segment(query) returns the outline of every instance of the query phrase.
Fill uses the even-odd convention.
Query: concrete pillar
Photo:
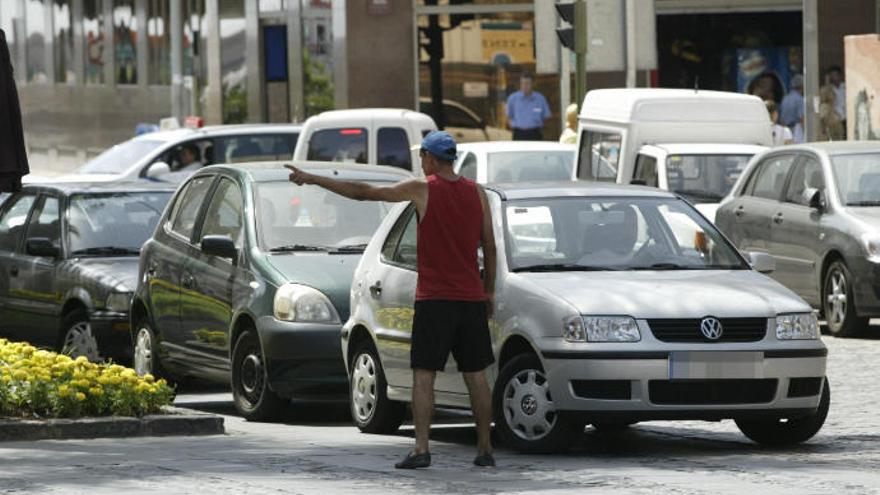
[[[85,85],[85,65],[84,36],[82,23],[83,9],[83,0],[71,0],[71,11],[73,19],[73,26],[71,26],[71,31],[73,38],[73,68],[77,85]]]
[[[288,53],[288,82],[290,118],[292,122],[302,122],[305,117],[304,94],[304,76],[302,30],[302,5],[301,0],[288,0],[287,31]]]
[[[260,122],[264,120],[262,83],[263,79],[262,75],[263,65],[261,59],[260,41],[261,41],[258,5],[256,1],[246,1],[245,6],[245,22],[246,44],[245,49],[246,55],[247,77],[248,122]]]
[[[52,0],[44,0],[43,5],[44,33],[44,57],[45,71],[48,84],[54,84],[56,80],[56,69],[54,57],[55,33],[54,25],[53,4]]]
[[[222,68],[219,5],[219,0],[205,0],[205,17],[207,26],[205,55],[207,59],[207,68],[205,94],[205,103],[203,113],[206,125],[217,125],[223,123],[222,100]]]
[[[172,115],[182,122],[184,115],[183,98],[183,0],[169,0],[170,36],[171,92],[171,103]]]
[[[149,82],[148,65],[149,54],[147,22],[148,17],[147,8],[147,0],[135,0],[134,6],[137,30],[136,51],[137,83],[141,88],[146,88]]]
[[[805,109],[804,116],[804,136],[806,141],[814,141],[817,135],[817,125],[818,119],[817,108],[819,89],[821,85],[821,77],[819,65],[818,24],[818,0],[803,0],[803,54],[805,79],[804,84]]]
[[[103,40],[104,50],[104,74],[105,84],[109,86],[116,86],[114,37],[114,25],[112,0],[103,0],[103,6],[102,4],[104,23],[103,28],[104,42]]]
[[[348,108],[348,77],[346,4],[345,0],[332,0],[331,7],[332,44],[333,70],[334,98],[334,106],[338,109],[343,109]],[[411,100],[416,101],[416,97],[414,94]]]

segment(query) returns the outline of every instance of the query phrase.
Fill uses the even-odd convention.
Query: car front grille
[[[720,405],[769,403],[773,400],[777,389],[777,379],[716,379],[714,380],[653,380],[649,382],[649,396],[652,403],[662,405]]]
[[[762,340],[766,334],[768,318],[721,318],[722,334],[719,339],[711,340],[705,337],[700,330],[702,319],[652,319],[646,320],[655,338],[663,342],[692,343],[709,342],[716,343],[745,342],[756,342]]]

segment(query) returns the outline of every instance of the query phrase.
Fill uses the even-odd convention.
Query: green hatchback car
[[[314,186],[295,186],[288,181],[288,172],[280,162],[205,167],[180,186],[141,253],[137,288],[132,301],[132,338],[135,370],[140,374],[153,373],[175,380],[190,376],[231,384],[236,409],[248,420],[270,420],[286,406],[288,398],[328,400],[347,398],[347,379],[340,348],[340,329],[349,316],[349,296],[353,273],[373,233],[389,210],[389,204],[353,201]],[[338,178],[387,184],[411,177],[410,173],[389,167],[332,163],[300,163],[305,170]]]

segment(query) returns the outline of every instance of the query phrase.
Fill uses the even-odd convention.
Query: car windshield
[[[353,252],[362,251],[390,208],[387,203],[352,200],[315,186],[292,187],[290,182],[258,182],[257,189],[256,218],[257,232],[261,249],[274,252],[293,251],[343,250]]]
[[[554,180],[570,180],[573,174],[574,158],[574,150],[564,151],[534,150],[536,151],[497,152],[488,154],[487,162],[488,182],[516,182]]]
[[[832,155],[831,160],[832,168],[836,181],[840,199],[848,206],[880,206],[880,153],[866,153],[862,154]]]
[[[752,155],[746,154],[679,154],[667,156],[666,167],[668,190],[678,193],[697,203],[716,203],[728,194],[744,169]]]
[[[94,158],[75,170],[74,173],[79,174],[121,174],[152,151],[161,145],[162,141],[136,140],[130,140],[114,146]]]
[[[69,242],[71,253],[76,255],[127,254],[137,255],[145,241],[151,236],[160,217],[171,195],[170,191],[151,191],[147,192],[135,192],[88,194],[78,194],[71,197],[69,208]]]
[[[671,198],[594,198],[575,197],[509,201],[504,206],[506,247],[510,269],[516,271],[640,270],[748,269],[748,267],[730,244],[693,207],[683,200]]]

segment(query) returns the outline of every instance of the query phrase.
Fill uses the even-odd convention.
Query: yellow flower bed
[[[173,403],[174,391],[163,379],[155,380],[150,374],[140,378],[132,369],[115,364],[95,364],[82,357],[75,359],[52,352],[38,349],[26,343],[10,342],[0,338],[0,416],[28,417],[32,418],[102,416],[114,415],[127,416],[138,416],[158,412],[161,407]]]

